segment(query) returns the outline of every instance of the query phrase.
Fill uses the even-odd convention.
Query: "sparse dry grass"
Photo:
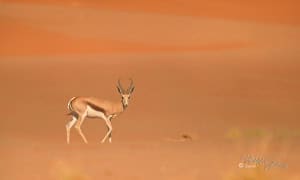
[[[89,180],[89,179],[82,171],[77,168],[70,165],[62,161],[57,161],[54,166],[53,172],[54,176],[55,179],[60,180]]]
[[[233,128],[229,128],[224,134],[224,138],[235,144],[235,147],[238,147],[241,152],[250,153],[260,153],[251,155],[256,156],[267,155],[272,153],[274,159],[268,159],[268,157],[263,157],[269,160],[285,159],[290,151],[291,143],[296,141],[300,136],[299,130],[297,129],[290,130],[286,129],[276,129],[271,130],[252,128],[254,129],[244,129],[235,127]],[[232,170],[229,174],[224,176],[224,180],[279,180],[283,179],[290,180],[300,179],[298,174],[288,174],[289,169],[278,169],[281,167],[275,167],[268,170],[265,170],[263,166],[259,166],[256,168],[237,168]],[[254,148],[252,149],[246,149],[248,148]],[[276,148],[281,147],[278,149]]]
[[[278,178],[276,178],[270,174],[269,174],[262,168],[255,168],[251,169],[239,169],[224,179],[227,180],[275,180]]]
[[[260,128],[245,128],[231,127],[233,128],[229,128],[224,134],[224,136],[226,139],[234,141],[241,140],[246,141],[244,140],[258,139],[262,139],[267,137],[271,137],[275,140],[277,141],[281,141],[298,138],[300,137],[300,129],[275,129],[271,130]]]

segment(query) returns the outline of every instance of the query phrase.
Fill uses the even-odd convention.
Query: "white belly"
[[[89,106],[87,106],[87,117],[91,117],[92,118],[96,117],[104,119],[108,119],[107,118],[103,112],[94,110],[94,109]]]

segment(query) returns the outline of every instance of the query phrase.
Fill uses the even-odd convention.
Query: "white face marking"
[[[87,116],[90,117],[98,117],[103,119],[107,119],[107,118],[103,112],[97,111],[92,108],[89,106],[87,106]]]
[[[121,94],[122,98],[122,103],[126,106],[128,106],[130,97],[130,94]]]

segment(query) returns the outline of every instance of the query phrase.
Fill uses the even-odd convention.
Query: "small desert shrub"
[[[234,127],[227,130],[224,135],[226,139],[233,140],[243,140],[260,139],[268,137],[272,137],[274,141],[275,140],[289,140],[296,139],[300,137],[300,130],[298,129],[292,129],[294,130],[288,129],[283,129],[267,130],[260,128],[255,128],[243,129]]]
[[[225,134],[225,138],[232,140],[236,140],[242,138],[243,134],[241,130],[238,128],[230,128]]]

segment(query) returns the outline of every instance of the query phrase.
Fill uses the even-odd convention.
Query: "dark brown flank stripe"
[[[89,102],[86,103],[92,108],[97,111],[99,111],[103,113],[107,116],[106,112],[103,108],[96,106],[96,105]]]

